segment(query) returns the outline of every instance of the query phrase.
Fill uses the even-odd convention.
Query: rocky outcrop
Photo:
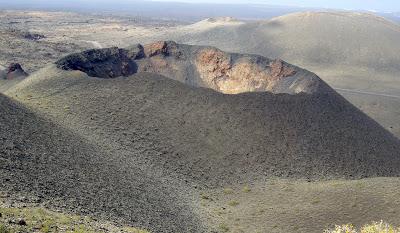
[[[128,76],[134,74],[137,70],[137,64],[133,61],[142,55],[143,48],[138,46],[127,49],[120,49],[116,47],[103,49],[93,49],[80,53],[70,55],[56,62],[57,66],[62,69],[67,70],[78,70],[86,73],[90,76],[102,78],[113,78],[121,76]]]
[[[154,44],[149,44],[144,46],[144,52],[148,57],[152,57],[156,55],[167,55],[168,50],[167,49],[167,43],[164,41],[159,41],[161,42],[152,43]]]
[[[10,34],[15,36],[21,38],[28,40],[32,40],[35,41],[46,38],[46,36],[38,33],[35,33],[27,31],[23,31],[15,29],[8,30]]]
[[[36,33],[27,32],[23,32],[22,35],[22,37],[28,40],[35,40],[33,41],[39,40],[47,37],[44,36],[44,35]]]
[[[4,79],[13,79],[19,77],[25,77],[29,75],[27,74],[19,63],[11,63],[5,71],[3,71],[3,75],[2,75]]]
[[[232,70],[232,62],[229,56],[225,53],[215,48],[207,48],[198,52],[197,58],[195,60],[195,64],[198,71],[202,80],[214,89],[220,90],[220,82],[224,80],[228,79],[229,75],[228,73]]]
[[[261,92],[266,91],[276,93],[283,93],[296,94],[301,92],[312,93],[320,91],[326,91],[325,85],[316,75],[289,64],[281,60],[272,60],[261,56],[244,54],[227,53],[216,48],[178,44],[172,41],[161,41],[145,45],[137,45],[122,49],[122,48],[93,49],[80,53],[70,55],[56,62],[58,68],[66,70],[78,70],[84,72],[90,76],[102,78],[113,78],[121,76],[129,76],[138,72],[148,72],[157,73],[193,86],[210,88],[216,91],[228,94],[234,94],[246,92]]]
[[[20,71],[24,72],[24,70],[23,70],[21,65],[18,63],[11,63],[8,68],[8,73],[17,72],[15,71]]]
[[[285,65],[283,61],[279,59],[275,60],[270,63],[271,77],[276,80],[287,77],[295,75],[296,73],[295,69],[291,68],[293,67],[287,67],[289,66]]]
[[[211,87],[224,93],[235,94],[243,92],[262,91],[273,91],[274,87],[284,78],[294,76],[297,70],[280,60],[269,61],[263,58],[257,58],[250,56],[244,56],[234,60],[233,61],[232,56],[215,48],[209,48],[199,51],[195,63],[201,78]]]
[[[148,44],[143,46],[145,56],[149,58],[159,55],[160,56],[165,56],[163,57],[170,56],[176,58],[182,58],[183,53],[180,49],[178,44],[172,41],[159,41],[154,43]]]

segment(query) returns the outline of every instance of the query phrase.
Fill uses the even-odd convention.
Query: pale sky
[[[5,6],[10,6],[17,5],[22,6],[27,5],[31,6],[40,5],[55,6],[64,5],[73,6],[77,8],[85,5],[98,7],[107,5],[118,6],[119,3],[123,3],[126,5],[131,5],[133,6],[137,3],[141,3],[150,2],[154,3],[159,2],[173,2],[196,3],[211,3],[234,4],[263,4],[270,5],[289,6],[313,8],[328,8],[350,10],[366,10],[384,12],[400,12],[400,0],[11,0],[0,0],[0,9]]]
[[[400,0],[151,0],[154,1],[158,1],[169,2],[173,1],[177,2],[196,3],[254,3],[260,4],[283,5],[289,6],[310,7],[336,8],[339,9],[367,10],[386,11],[400,11]]]

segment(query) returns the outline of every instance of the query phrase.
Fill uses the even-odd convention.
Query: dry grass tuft
[[[228,205],[234,207],[239,205],[239,202],[234,200],[230,201],[229,200]]]
[[[101,222],[91,219],[90,217],[66,214],[52,211],[38,207],[26,207],[22,208],[10,207],[3,207],[0,202],[0,211],[1,215],[0,220],[0,233],[15,233],[34,232],[49,233],[53,232],[68,233],[92,233],[108,231],[106,232],[133,233],[150,233],[147,231],[138,229],[131,227],[120,227],[107,222]],[[24,219],[25,224],[19,224],[16,222],[20,219]]]
[[[224,194],[233,194],[234,192],[235,191],[231,188],[226,188],[223,190]]]
[[[242,191],[246,193],[252,192],[251,191],[251,189],[247,186],[245,186]]]
[[[396,228],[387,223],[383,221],[379,221],[381,222],[374,222],[374,223],[363,226],[360,230],[357,230],[353,225],[349,224],[344,225],[340,226],[336,226],[335,229],[327,230],[324,231],[324,233],[400,233],[400,228]]]

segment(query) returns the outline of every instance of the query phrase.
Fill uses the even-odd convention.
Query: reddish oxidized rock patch
[[[286,66],[282,60],[278,59],[277,59],[275,60],[274,60],[270,63],[271,75],[274,79],[279,79],[295,75],[296,73],[296,72],[293,68]]]
[[[284,64],[284,62],[280,60],[275,60],[269,63],[258,63],[248,57],[244,57],[232,62],[231,55],[215,48],[206,48],[199,51],[195,62],[196,68],[202,81],[209,87],[221,92],[229,94],[235,94],[243,92],[260,91],[268,91],[273,90],[278,81],[283,78],[295,75],[296,71],[292,68]]]
[[[218,88],[218,80],[224,78],[229,77],[229,73],[232,67],[230,57],[225,53],[217,49],[213,48],[207,48],[200,51],[195,62],[196,63],[196,67],[203,81],[207,84],[214,88]]]
[[[157,56],[155,55],[163,54],[167,53],[167,45],[166,41],[159,41],[154,43],[145,45],[144,48],[145,55],[148,57]]]
[[[169,56],[171,56],[175,58],[181,58],[182,54],[182,53],[178,47],[178,43],[171,41],[160,41],[153,43],[142,46],[144,47],[144,53],[149,59],[158,55]]]

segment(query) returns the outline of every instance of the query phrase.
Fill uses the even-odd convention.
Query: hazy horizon
[[[263,4],[281,6],[301,7],[322,8],[340,9],[349,10],[365,10],[385,12],[389,11],[392,12],[396,11],[400,11],[400,2],[393,0],[383,0],[379,1],[373,0],[338,0],[334,1],[328,0],[267,0],[171,0],[149,0],[155,2],[173,2],[196,3],[203,3],[226,4]]]
[[[67,0],[58,1],[44,0],[15,0],[11,2],[7,0],[0,0],[0,8],[15,7],[43,7],[45,6],[49,8],[53,7],[58,8],[58,7],[91,8],[95,9],[112,5],[116,7],[120,6],[121,10],[125,10],[124,7],[140,4],[163,4],[167,3],[172,4],[206,4],[241,5],[260,5],[277,6],[307,8],[343,9],[344,10],[360,10],[384,12],[400,12],[400,2],[392,0],[383,0],[379,1],[373,0],[339,0],[335,1],[325,0],[264,0]]]

